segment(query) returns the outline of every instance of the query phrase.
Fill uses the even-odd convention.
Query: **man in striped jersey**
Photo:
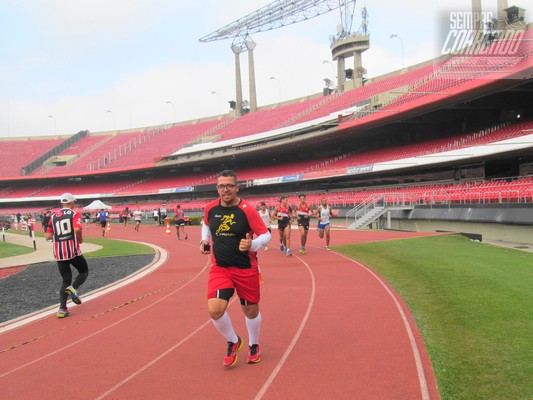
[[[60,290],[60,307],[57,314],[57,318],[64,318],[70,314],[67,306],[67,302],[69,295],[75,304],[81,304],[81,300],[78,295],[77,290],[85,281],[88,275],[88,264],[81,251],[80,245],[83,241],[82,234],[82,223],[80,214],[73,210],[75,199],[73,195],[69,193],[64,193],[60,198],[62,209],[54,213],[50,219],[45,235],[47,240],[53,240],[53,248],[54,256],[57,261],[58,268],[62,278],[62,284]],[[72,271],[70,265],[71,265],[79,272],[72,284]]]

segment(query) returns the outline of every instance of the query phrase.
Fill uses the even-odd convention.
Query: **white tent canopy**
[[[84,206],[84,210],[89,211],[102,210],[102,209],[106,210],[110,210],[113,208],[112,207],[105,204],[102,201],[98,200],[94,200],[92,203],[85,207]]]

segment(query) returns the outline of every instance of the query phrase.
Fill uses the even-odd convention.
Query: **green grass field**
[[[513,249],[506,249],[474,242],[456,235],[401,240],[336,247],[342,253],[364,263],[382,275],[398,292],[408,305],[422,333],[436,373],[440,393],[443,400],[533,399],[533,254]]]
[[[31,247],[22,246],[6,242],[0,240],[0,258],[15,256],[31,253],[35,250]]]
[[[86,258],[91,258],[113,256],[138,255],[139,254],[152,254],[155,252],[151,247],[141,244],[105,238],[87,238],[83,238],[87,243],[91,243],[103,246],[102,249],[87,253],[84,254]]]
[[[114,256],[120,256],[146,254],[152,254],[155,252],[151,247],[141,244],[123,241],[107,238],[98,238],[84,237],[84,241],[102,246],[102,248],[93,252],[84,253],[85,258],[92,258]],[[33,248],[16,245],[11,244],[9,247],[6,247],[6,253],[2,252],[0,253],[0,257],[8,257],[33,252]],[[19,253],[8,254],[7,249],[13,247],[10,251],[22,251]],[[36,237],[44,237],[44,232],[35,232]],[[21,234],[28,234],[21,231],[10,231],[10,233]],[[0,250],[4,249],[0,246]]]

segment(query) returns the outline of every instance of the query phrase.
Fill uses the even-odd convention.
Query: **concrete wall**
[[[391,229],[425,232],[444,231],[450,231],[482,235],[483,240],[490,240],[529,244],[533,244],[533,204],[511,204],[507,205],[497,204],[487,204],[485,205],[437,206],[417,206],[413,211],[399,211],[391,212]]]
[[[533,244],[533,226],[523,226],[503,224],[487,223],[475,223],[452,221],[435,221],[413,220],[392,220],[391,228],[399,230],[424,232],[449,231],[482,235],[482,240],[487,240],[528,244]]]

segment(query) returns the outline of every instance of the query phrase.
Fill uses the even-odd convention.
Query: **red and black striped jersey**
[[[47,233],[53,233],[53,249],[55,260],[68,260],[73,258],[82,254],[79,243],[75,234],[75,228],[82,229],[81,215],[72,209],[65,208],[54,213],[50,219],[47,229]]]
[[[278,225],[280,225],[284,226],[289,224],[292,216],[293,211],[291,207],[292,206],[287,205],[284,207],[280,205],[279,205],[275,208],[274,213],[278,218],[281,217],[281,219],[278,219]]]
[[[303,220],[305,216],[309,216],[312,214],[312,210],[311,209],[307,203],[303,204],[303,206],[300,202],[296,207],[296,212],[298,220]]]

